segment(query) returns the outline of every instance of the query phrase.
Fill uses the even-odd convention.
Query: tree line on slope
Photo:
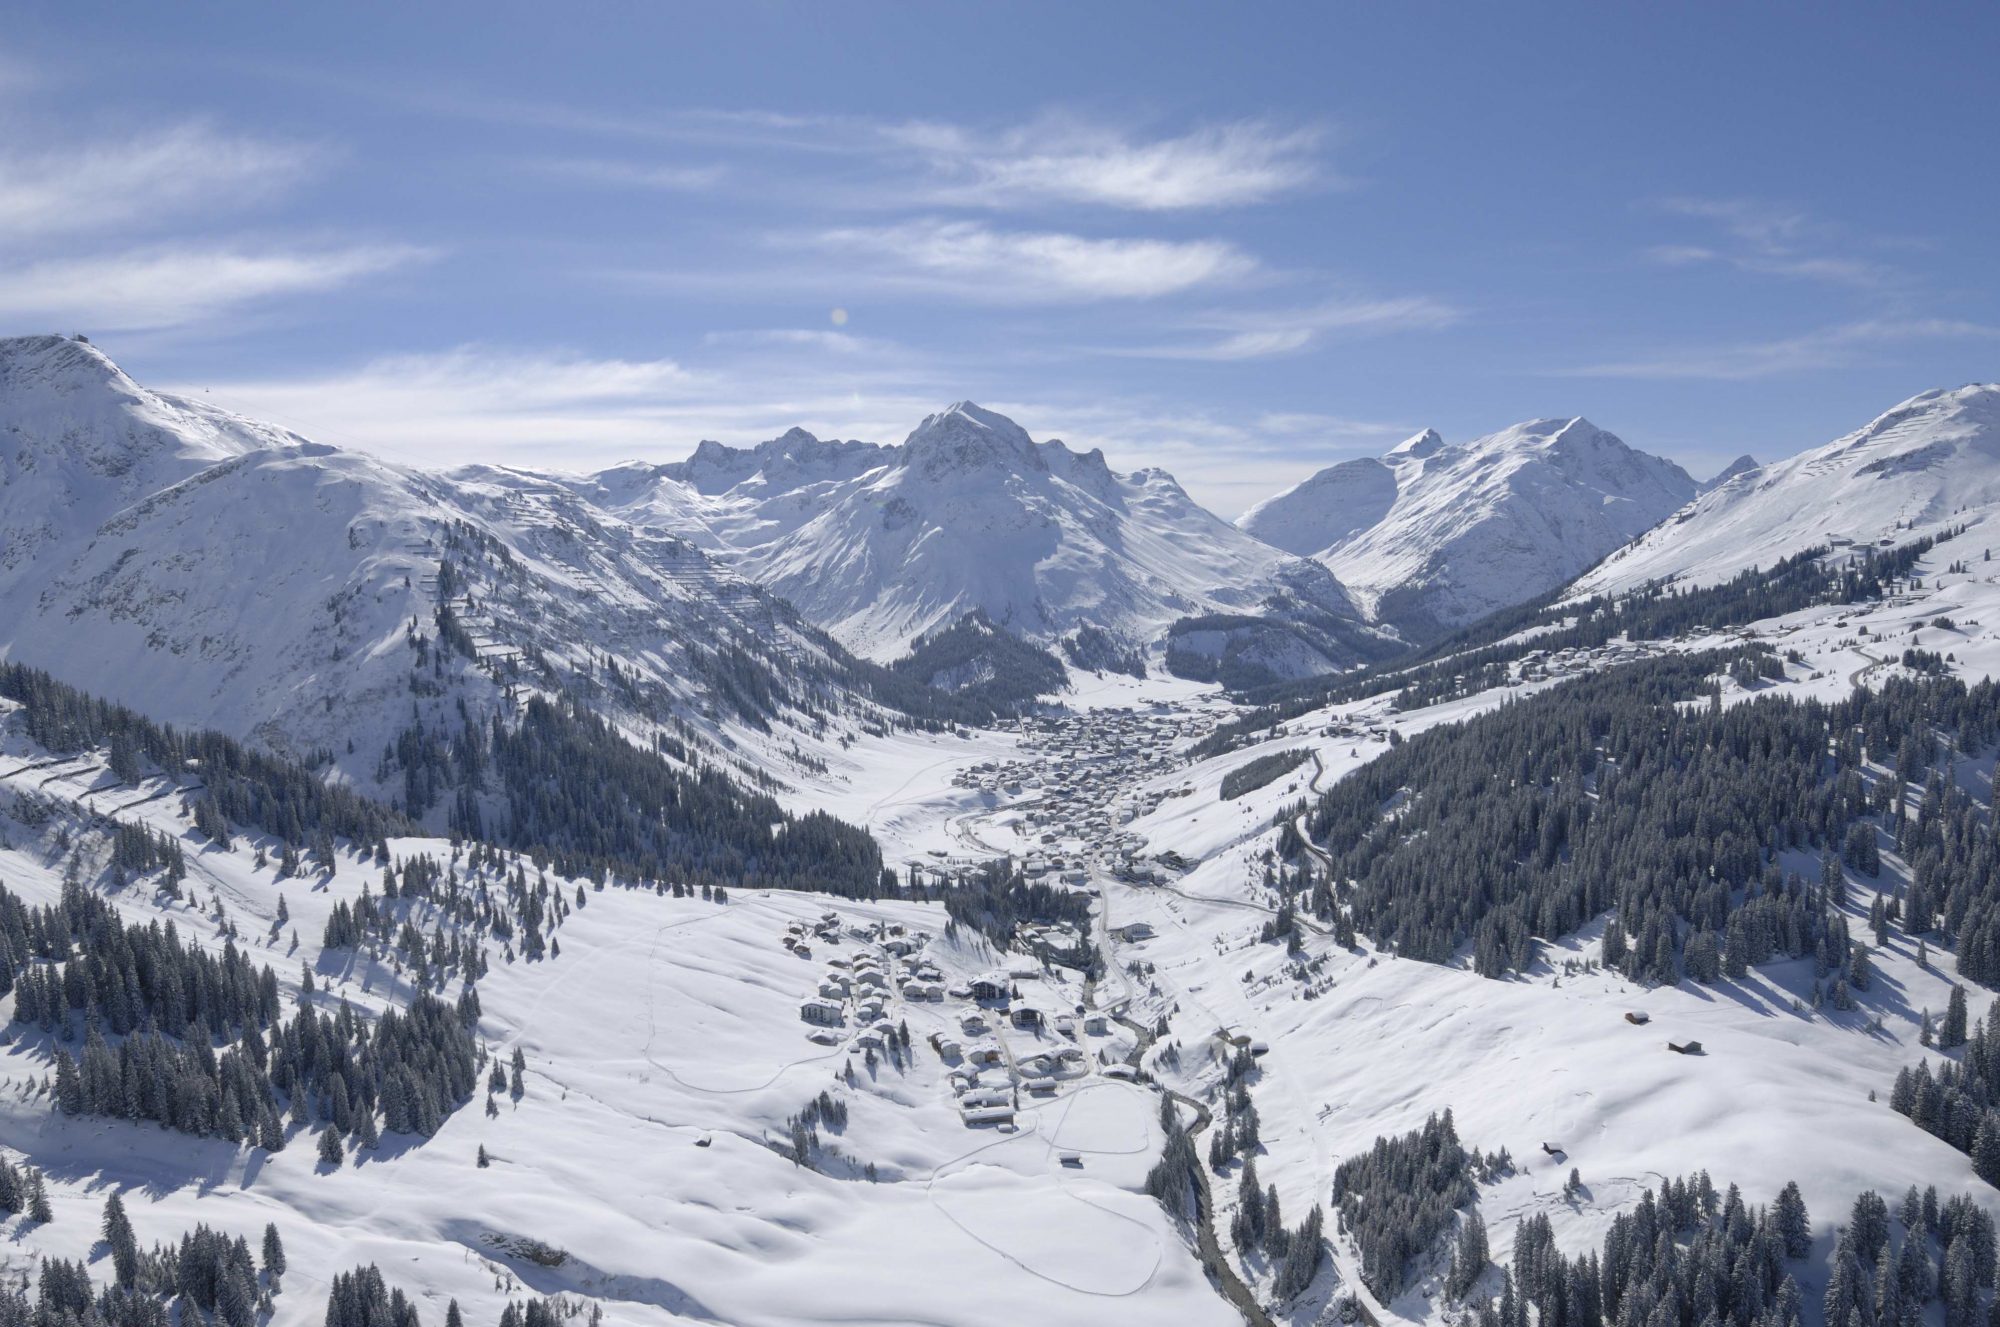
[[[281,1022],[276,980],[268,966],[258,971],[227,940],[220,960],[181,942],[173,926],[125,924],[98,896],[72,883],[56,905],[32,910],[0,886],[0,961],[15,999],[13,1019],[74,1042],[78,1020],[87,1028],[80,1060],[60,1044],[55,1051],[54,1106],[64,1114],[150,1120],[182,1132],[277,1150],[285,1146],[284,1111],[301,1127],[312,1117],[370,1147],[388,1131],[428,1137],[472,1093],[475,1084],[477,996],[468,986],[454,1007],[423,991],[404,1010],[388,1009],[371,1024],[344,1002],[330,1015],[308,1004],[309,983],[293,1018]]]
[[[1265,754],[1229,771],[1220,782],[1220,799],[1226,801],[1236,799],[1271,783],[1307,762],[1312,754],[1308,748],[1299,747]]]
[[[226,848],[234,825],[260,829],[293,844],[322,843],[328,861],[335,837],[374,847],[389,837],[424,833],[416,821],[447,789],[456,793],[452,828],[468,837],[487,837],[558,863],[562,874],[597,877],[613,871],[651,878],[683,876],[696,882],[786,886],[849,894],[880,888],[880,849],[866,833],[819,811],[792,818],[768,796],[747,791],[713,768],[686,771],[630,743],[601,718],[573,702],[531,698],[516,727],[467,725],[454,735],[415,723],[385,757],[405,774],[405,814],[323,781],[298,764],[259,752],[215,732],[179,730],[80,691],[39,670],[0,663],[0,696],[20,703],[25,733],[58,756],[108,749],[114,774],[130,782],[142,776],[141,756],[170,778],[201,781],[189,795],[197,829]],[[120,848],[137,869],[180,865],[174,846],[134,842]],[[488,828],[479,792],[489,786],[505,807],[502,824]]]
[[[1849,558],[1833,558],[1829,547],[1814,547],[1779,561],[1770,569],[1751,568],[1715,586],[1686,588],[1660,582],[1623,594],[1558,606],[1561,588],[1538,600],[1493,614],[1428,647],[1348,673],[1248,691],[1241,698],[1258,708],[1212,732],[1194,751],[1198,759],[1225,751],[1256,733],[1326,706],[1397,691],[1399,708],[1409,708],[1468,691],[1504,676],[1505,666],[1540,650],[1595,649],[1617,639],[1660,641],[1693,630],[1720,630],[1826,604],[1856,604],[1880,599],[1912,576],[1917,562],[1958,529],[1886,550],[1868,550]]]
[[[316,831],[370,846],[390,836],[422,832],[410,820],[390,809],[343,788],[327,784],[299,765],[252,749],[214,731],[187,731],[154,722],[127,708],[90,696],[37,669],[7,662],[0,665],[0,696],[21,704],[25,733],[55,755],[72,755],[94,749],[109,750],[113,775],[130,783],[141,777],[141,755],[171,779],[198,778],[202,787],[195,798],[194,815],[208,837],[227,843],[227,825],[250,826],[299,844]]]
[[[1945,1327],[1986,1327],[2000,1316],[1993,1298],[1998,1247],[1993,1217],[1969,1194],[1949,1198],[1911,1186],[1894,1209],[1872,1189],[1859,1194],[1835,1239],[1824,1292],[1816,1302],[1805,1297],[1791,1268],[1811,1255],[1814,1243],[1810,1217],[1797,1183],[1786,1184],[1770,1206],[1750,1206],[1735,1185],[1720,1193],[1704,1170],[1645,1190],[1631,1209],[1614,1215],[1599,1246],[1572,1257],[1560,1252],[1547,1211],[1525,1216],[1514,1230],[1512,1256],[1493,1286],[1486,1228],[1477,1209],[1477,1186],[1505,1167],[1462,1148],[1447,1112],[1404,1137],[1378,1138],[1370,1150],[1341,1163],[1332,1189],[1340,1226],[1360,1251],[1364,1284],[1385,1303],[1408,1288],[1425,1254],[1445,1264],[1441,1287],[1450,1302],[1470,1302],[1478,1327],[1914,1327],[1927,1320],[1927,1305],[1940,1301]],[[1563,1196],[1572,1203],[1587,1198],[1589,1191],[1573,1168]]]
[[[1611,911],[1602,959],[1634,980],[1665,982],[1733,978],[1776,956],[1812,958],[1833,999],[1868,984],[1869,960],[1847,926],[1848,876],[1879,871],[1878,837],[1886,837],[1912,865],[1912,882],[1881,915],[1908,934],[1958,946],[1960,973],[1985,985],[2000,978],[2000,860],[1988,816],[1952,778],[1955,753],[1987,751],[2000,741],[2000,686],[1941,678],[1897,679],[1834,703],[1769,696],[1723,709],[1711,678],[1739,655],[1713,653],[1651,660],[1579,679],[1463,723],[1423,732],[1336,784],[1310,808],[1308,833],[1332,854],[1334,887],[1318,883],[1310,903],[1324,917],[1345,903],[1358,929],[1406,956],[1442,963],[1469,940],[1476,970],[1495,977],[1533,962],[1538,938],[1560,937]],[[1817,881],[1778,869],[1780,852],[1817,852]]]
[[[417,723],[405,731],[384,761],[404,774],[406,810],[420,817],[444,789],[454,790],[450,821],[454,833],[537,855],[564,875],[602,881],[610,874],[740,885],[813,889],[850,896],[881,888],[880,847],[863,831],[820,811],[794,817],[768,795],[748,791],[711,765],[688,769],[633,744],[607,721],[572,699],[534,696],[511,726],[496,714],[488,725],[469,723],[451,732]]]
[[[86,1260],[42,1259],[31,1298],[25,1275],[19,1285],[0,1289],[0,1325],[7,1327],[170,1327],[175,1322],[213,1321],[220,1327],[251,1327],[272,1313],[287,1264],[282,1242],[275,1225],[266,1224],[261,1243],[261,1266],[243,1236],[232,1237],[201,1224],[180,1238],[141,1251],[120,1194],[114,1191],[107,1199],[100,1230],[109,1249],[114,1280],[101,1288],[93,1284]]]

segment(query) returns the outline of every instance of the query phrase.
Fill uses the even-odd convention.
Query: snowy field
[[[371,1260],[442,1319],[444,1299],[457,1297],[471,1322],[495,1322],[507,1298],[570,1293],[605,1302],[615,1321],[988,1323],[1023,1318],[1054,1322],[1230,1322],[1176,1231],[1140,1188],[1158,1143],[1157,1102],[1148,1090],[1085,1069],[1048,1099],[1027,1096],[1014,1132],[964,1125],[927,1034],[955,1024],[963,1002],[893,1002],[891,1017],[908,1024],[916,1052],[904,1071],[808,1040],[799,1012],[832,953],[870,947],[853,939],[804,961],[780,945],[789,925],[836,911],[845,927],[892,923],[938,938],[944,918],[936,906],[849,903],[811,894],[737,894],[725,905],[616,888],[587,893],[557,932],[561,955],[532,963],[493,954],[478,1034],[493,1057],[526,1056],[525,1094],[488,1118],[475,1098],[427,1141],[393,1135],[331,1173],[317,1163],[309,1131],[274,1155],[122,1122],[56,1116],[39,1085],[50,1073],[43,1038],[17,1026],[0,1059],[0,1144],[49,1171],[57,1220],[48,1226],[17,1225],[5,1265],[23,1271],[41,1255],[103,1257],[96,1222],[115,1175],[143,1246],[206,1223],[256,1240],[266,1221],[278,1224],[291,1259],[275,1321],[317,1324],[332,1275]],[[335,902],[355,899],[378,870],[347,856],[332,882],[278,881],[243,838],[231,853],[205,849],[155,789],[118,787],[90,760],[50,765],[16,736],[0,756],[0,795],[28,791],[158,827],[182,838],[189,862],[188,901],[172,904],[137,886],[114,898],[128,920],[174,919],[184,937],[221,949],[215,898],[256,959],[273,965],[290,1002],[304,963],[318,972],[319,999],[373,1011],[402,983],[392,966],[319,952],[318,937]],[[48,827],[7,823],[0,880],[31,903],[54,900],[63,879]],[[788,1119],[824,1090],[849,1105],[846,1127],[825,1136],[848,1160],[806,1170],[785,1155]],[[935,939],[924,951],[954,983],[1002,957]],[[1077,1000],[1075,988],[1033,978],[1020,983],[1052,1008]],[[1012,1055],[1029,1055],[1054,1039],[1008,1028],[999,1033]],[[405,839],[391,851],[450,859],[449,843]],[[533,1241],[565,1251],[552,1268],[522,1254]],[[280,896],[292,920],[273,926]]]
[[[1023,995],[1055,1012],[1089,1007],[1168,1028],[1145,1063],[1165,1086],[1212,1105],[1225,1063],[1217,1032],[1266,1044],[1251,1090],[1263,1123],[1259,1168],[1294,1222],[1325,1195],[1339,1162],[1449,1106],[1468,1145],[1510,1151],[1520,1169],[1480,1192],[1497,1262],[1507,1259],[1517,1219],[1546,1212],[1565,1250],[1582,1251],[1651,1183],[1700,1168],[1762,1203],[1795,1178],[1812,1210],[1822,1258],[1855,1192],[1927,1184],[1993,1201],[1964,1158],[1887,1108],[1896,1070],[1918,1059],[1917,1019],[1945,1007],[1949,959],[1926,966],[1895,936],[1858,1011],[1811,1010],[1809,964],[1772,964],[1739,983],[1647,989],[1568,965],[1596,955],[1597,926],[1554,946],[1533,972],[1502,982],[1304,936],[1302,960],[1322,960],[1308,1000],[1281,946],[1259,942],[1272,897],[1259,885],[1282,819],[1302,800],[1409,737],[1636,654],[1764,641],[1789,659],[1784,680],[1724,689],[1728,704],[1775,692],[1834,698],[1895,673],[1904,647],[1937,650],[1971,678],[2000,669],[2000,590],[1975,529],[1918,570],[1924,588],[1858,608],[1814,609],[1738,631],[1571,660],[1549,675],[1401,714],[1382,697],[1301,715],[1248,747],[1125,782],[1112,767],[1075,782],[1067,815],[1132,811],[1119,833],[1180,864],[1155,886],[1119,878],[1104,843],[1069,833],[1052,850],[1085,862],[1109,972],[1095,990],[971,938],[949,941],[939,906],[740,891],[726,905],[623,888],[589,889],[558,930],[560,956],[531,962],[493,946],[478,1039],[492,1058],[526,1057],[524,1095],[474,1098],[429,1141],[395,1136],[330,1173],[316,1162],[310,1130],[274,1154],[50,1111],[48,1042],[18,1025],[0,1053],[0,1144],[49,1170],[58,1220],[17,1226],[0,1265],[24,1273],[42,1255],[103,1257],[96,1220],[114,1175],[144,1244],[202,1223],[252,1236],[275,1221],[292,1257],[276,1321],[318,1322],[332,1275],[370,1260],[437,1312],[456,1297],[473,1322],[494,1320],[508,1298],[565,1293],[604,1303],[616,1322],[1226,1323],[1238,1320],[1142,1183],[1161,1147],[1158,1088],[1106,1074],[1135,1044],[1122,1024],[1074,1037],[1082,1057],[1046,1097],[1021,1087],[1020,1060],[1068,1044],[1054,1031],[965,1032],[968,998],[906,999],[903,968],[928,963],[954,992],[996,967],[1016,969]],[[171,904],[136,886],[114,896],[128,919],[174,918],[183,934],[219,950],[226,920],[292,996],[307,965],[328,1001],[373,1011],[409,992],[393,961],[318,950],[327,915],[380,873],[349,854],[332,881],[277,879],[245,838],[230,853],[204,848],[158,787],[117,786],[96,758],[56,762],[11,731],[0,744],[0,810],[10,805],[0,881],[32,902],[56,898],[65,866],[52,836],[82,808],[169,832],[189,853],[189,899]],[[975,771],[1059,765],[1045,735],[973,731],[852,737],[785,796],[864,824],[898,867],[1041,851],[1054,785],[991,792]],[[884,1020],[908,1027],[915,1053],[902,1067],[866,1049],[852,1011],[817,1041],[799,1014],[830,974],[869,955],[891,971]],[[1067,698],[1079,726],[1148,714],[1210,721],[1229,712],[1214,688],[1157,678],[1080,678]],[[982,1035],[1002,1053],[975,1081],[1014,1091],[1014,1129],[965,1124],[952,1075]],[[790,1159],[790,1120],[825,1090],[848,1109],[810,1169]],[[1332,1261],[1300,1308],[1309,1322],[1335,1293],[1360,1292],[1356,1249],[1336,1235]],[[1262,755],[1297,749],[1306,759],[1261,788],[1224,801],[1223,778]],[[1441,1317],[1433,1274],[1377,1312],[1413,1323]],[[1860,929],[1874,888],[1893,889],[1905,870],[1894,857],[1849,906]],[[66,806],[54,822],[24,823],[23,794]],[[451,859],[448,842],[408,839],[391,851]],[[1214,1181],[1222,1229],[1236,1200],[1233,1172]],[[1961,781],[1985,801],[1992,770],[1967,761]],[[890,927],[915,940],[907,956],[882,948]],[[1665,1042],[1692,1038],[1708,1053],[1672,1056]],[[1268,1289],[1268,1269],[1237,1261],[1250,1284]],[[527,1255],[542,1244],[563,1251],[555,1266]],[[811,934],[809,958],[783,942]]]

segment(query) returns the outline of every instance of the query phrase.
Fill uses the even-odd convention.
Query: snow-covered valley
[[[1694,486],[1578,420],[1528,425],[1455,452],[1428,434],[1392,455],[1385,511],[1325,538],[1327,472],[1247,525],[1287,524],[1278,550],[1201,512],[1163,475],[1123,476],[970,405],[932,417],[898,450],[798,437],[585,480],[475,466],[441,476],[339,451],[140,387],[80,342],[8,342],[5,673],[0,675],[0,1147],[18,1170],[6,1270],[31,1282],[116,1281],[122,1314],[189,1282],[195,1254],[129,1253],[221,1231],[219,1271],[178,1313],[320,1323],[367,1266],[428,1316],[752,1323],[1453,1322],[1503,1327],[1510,1295],[1560,1314],[1548,1261],[1594,1258],[1704,1173],[1748,1207],[1812,1213],[1753,1291],[1814,1305],[1847,1293],[1857,1198],[1885,1194],[1915,1250],[1949,1224],[1991,1219],[2000,1142],[1982,1083],[2000,932],[1988,925],[2000,622],[1989,387],[1921,396],[1826,450],[1729,477],[1656,526],[1646,512]],[[1171,667],[1173,651],[1286,622],[1343,623],[1369,651],[1234,691]],[[1465,584],[1478,566],[1500,587],[1428,613],[1424,649],[1363,618],[1381,593]],[[1806,517],[1745,544],[1759,510],[1807,511],[1834,484],[1843,536]],[[1984,1306],[1991,1286],[1949,1264],[1910,1293]],[[1061,555],[1038,563],[995,554],[1034,512]],[[839,642],[878,652],[922,632],[932,652],[885,668]],[[881,545],[877,506],[911,513],[914,544]],[[1635,534],[1546,608],[1519,607]],[[1419,1145],[1450,1187],[1386,1160]],[[1495,551],[1526,528],[1558,561]],[[1360,553],[1372,532],[1415,557]]]

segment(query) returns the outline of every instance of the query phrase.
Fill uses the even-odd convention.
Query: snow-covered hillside
[[[162,719],[215,728],[299,757],[325,752],[344,778],[374,788],[385,749],[416,716],[451,728],[462,697],[477,717],[528,691],[570,691],[645,731],[673,720],[725,740],[748,720],[723,693],[723,679],[769,697],[773,711],[839,705],[843,661],[792,610],[682,538],[628,522],[588,504],[566,486],[520,472],[475,468],[444,476],[309,442],[292,434],[138,386],[92,346],[58,337],[0,339],[0,653]]]
[[[1759,463],[1748,453],[1738,457],[1722,470],[1699,485],[1699,492],[1705,493],[1722,486],[1738,476],[1759,469]]]
[[[1907,540],[1940,527],[1987,519],[2000,499],[2000,383],[1925,392],[1902,403],[1855,432],[1826,445],[1734,476],[1579,580],[1571,593],[1578,597],[1628,589],[1654,580],[1677,579],[1692,584],[1711,583],[1753,566],[1766,566],[1811,547],[1857,548]]]
[[[1713,579],[1811,544],[1841,543],[1827,568],[1589,616],[1555,609],[1506,639],[1249,710],[1192,676],[1075,675],[1065,704],[999,723],[898,725],[856,689],[880,677],[741,571],[767,577],[881,652],[975,608],[1046,637],[1085,622],[1174,638],[1243,674],[1315,670],[1313,641],[1362,628],[1332,572],[1208,517],[1158,471],[1124,476],[970,405],[935,415],[898,447],[786,437],[573,480],[481,466],[438,475],[349,454],[137,386],[85,343],[0,341],[0,648],[179,724],[210,723],[370,792],[401,782],[388,746],[412,720],[454,732],[448,764],[487,765],[487,826],[535,809],[555,853],[441,839],[308,776],[111,715],[19,669],[0,700],[0,884],[24,904],[164,924],[209,962],[270,964],[273,1017],[186,1052],[165,1095],[142,1018],[200,1043],[164,983],[97,979],[170,942],[0,906],[0,1159],[44,1173],[53,1221],[5,1208],[1,1288],[114,1274],[97,1240],[106,1194],[120,1192],[142,1246],[192,1229],[282,1236],[291,1270],[256,1282],[275,1327],[324,1322],[332,1277],[371,1262],[435,1324],[453,1298],[475,1326],[534,1296],[559,1327],[572,1322],[1270,1323],[1461,1327],[1478,1306],[1445,1290],[1440,1240],[1364,1285],[1382,1231],[1339,1210],[1335,1171],[1447,1108],[1467,1145],[1512,1155],[1442,1204],[1446,1228],[1481,1214],[1491,1239],[1474,1298],[1495,1293],[1523,1228],[1546,1217],[1564,1255],[1591,1249],[1665,1177],[1704,1170],[1757,1207],[1797,1180],[1813,1230],[1780,1270],[1819,1305],[1857,1192],[1919,1186],[1995,1215],[1994,1150],[1893,1105],[1900,1070],[1977,1067],[1952,1024],[1990,1011],[1995,704],[1953,688],[2000,670],[1999,387],[1926,394],[1827,450],[1734,475],[1580,584]],[[1433,434],[1320,475],[1249,519],[1270,540],[1371,569],[1370,604],[1429,625],[1534,591],[1693,483],[1580,421],[1543,421],[1453,449]],[[665,800],[621,802],[578,772],[604,751],[477,741],[532,695],[608,716],[623,736],[773,789],[751,817],[768,844],[819,844],[795,817],[817,810],[867,828],[858,900],[618,869],[606,826],[670,818]],[[428,989],[458,1012],[431,1070],[357,1068],[353,1093],[294,1091],[308,1028],[379,1028]],[[1894,680],[1867,723],[1784,707]],[[1967,525],[1870,579],[1844,554]],[[213,1078],[241,1082],[250,1110],[181,1111]],[[749,840],[723,797],[691,833]],[[1742,826],[1769,787],[1794,823]],[[452,1052],[478,1081],[439,1099]],[[814,847],[806,882],[830,888],[833,853]]]
[[[1238,531],[1199,506],[1161,469],[1114,473],[1099,450],[1076,454],[1056,440],[1038,443],[1006,417],[963,401],[927,418],[897,447],[821,441],[799,429],[749,450],[705,443],[685,462],[652,468],[625,466],[594,476],[583,492],[629,519],[735,550],[735,565],[860,653],[885,658],[906,651],[912,638],[975,609],[1025,636],[1046,641],[1089,623],[1135,643],[1151,644],[1175,619],[1206,612],[1259,612],[1273,593],[1352,620],[1356,610],[1336,579]]]
[[[1332,466],[1243,514],[1237,525],[1260,540],[1329,566],[1378,619],[1419,635],[1461,625],[1559,587],[1608,553],[1654,525],[1695,496],[1696,484],[1674,463],[1635,450],[1581,418],[1529,421],[1458,446],[1449,445],[1433,430],[1417,435],[1383,455]]]
[[[98,1233],[107,1196],[120,1194],[143,1250],[207,1226],[257,1246],[266,1223],[277,1226],[289,1267],[266,1283],[273,1327],[323,1324],[333,1276],[371,1262],[436,1325],[455,1298],[469,1323],[495,1324],[508,1302],[544,1301],[580,1327],[593,1304],[608,1322],[790,1325],[817,1322],[1224,1324],[1236,1321],[1142,1181],[1160,1142],[1155,1093],[1110,1072],[1133,1045],[1122,1026],[1089,1036],[1038,1096],[1023,1088],[1012,1125],[968,1124],[951,1075],[972,1068],[966,1054],[940,1055],[930,1036],[976,1044],[961,1028],[970,1000],[905,998],[901,979],[932,964],[953,987],[1005,960],[976,937],[948,941],[938,904],[844,902],[778,891],[706,896],[546,879],[526,860],[476,860],[444,839],[392,838],[386,849],[398,869],[424,856],[485,902],[468,914],[437,897],[384,898],[381,862],[342,842],[332,867],[282,874],[278,839],[247,831],[223,848],[192,830],[182,787],[149,768],[133,783],[111,773],[103,750],[54,755],[23,736],[16,707],[0,701],[0,885],[37,910],[82,887],[127,925],[165,927],[212,960],[236,953],[273,972],[284,1016],[300,1006],[370,1024],[414,997],[422,960],[401,940],[324,945],[330,919],[370,897],[411,933],[481,953],[478,1088],[429,1135],[388,1131],[329,1165],[317,1151],[329,1125],[324,1100],[279,1126],[282,1148],[164,1129],[149,1120],[60,1113],[52,1084],[60,1053],[83,1056],[83,1042],[13,1018],[17,996],[0,998],[0,1155],[47,1171],[53,1221],[4,1214],[9,1285],[57,1259],[81,1259],[100,1282],[112,1276]],[[851,1002],[834,1030],[801,1022],[801,1003],[866,960],[899,979],[883,992],[885,1027],[908,1028],[911,1049],[893,1055]],[[1000,1015],[985,1040],[1009,1058],[972,1075],[1012,1099],[1012,1066],[1075,1044],[1052,1029],[1016,1030]],[[178,893],[114,864],[118,828],[159,836],[186,854]],[[1053,1010],[1076,1001],[1079,986],[1013,954],[1023,992]],[[508,880],[518,870],[543,903],[534,957]],[[814,1126],[809,1158],[794,1158],[792,1121],[824,1094],[835,1110]],[[463,988],[455,971],[439,983],[448,1002]],[[784,942],[804,934],[819,958]]]

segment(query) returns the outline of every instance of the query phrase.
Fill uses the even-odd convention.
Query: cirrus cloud
[[[1061,116],[1025,126],[987,133],[952,124],[925,121],[879,127],[882,138],[913,150],[945,181],[936,194],[939,202],[1001,208],[1056,201],[1147,211],[1209,209],[1262,203],[1325,178],[1315,156],[1323,134],[1313,128],[1286,128],[1258,120],[1201,126],[1185,134],[1146,140]]]
[[[292,249],[170,246],[66,259],[52,259],[0,271],[0,318],[117,331],[154,331],[202,323],[270,298],[320,292],[426,258],[429,251],[409,245],[367,245]]]
[[[316,149],[220,132],[198,121],[145,134],[29,152],[16,148],[0,151],[0,237],[20,239],[155,223],[164,216],[199,211],[206,214],[227,213],[280,192],[307,173],[317,155]]]
[[[1242,280],[1258,271],[1258,262],[1228,242],[1211,239],[1180,241],[1145,238],[1095,238],[1060,232],[1003,230],[968,221],[922,219],[888,226],[831,228],[807,237],[812,246],[869,265],[869,274],[885,283],[992,303],[1009,303],[1149,299]]]

